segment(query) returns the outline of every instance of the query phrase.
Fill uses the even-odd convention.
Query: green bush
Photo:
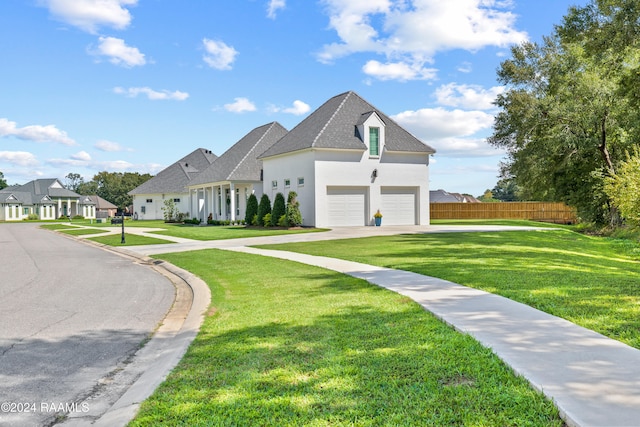
[[[250,223],[250,224],[254,226],[258,226],[259,225],[258,221],[258,217],[257,212],[253,217]]]
[[[288,195],[287,205],[286,210],[286,214],[288,226],[293,227],[301,225],[303,221],[301,213],[299,209],[299,203],[297,200],[297,192],[291,191]]]
[[[32,213],[28,215],[27,220],[39,220],[39,218],[37,214]]]
[[[71,219],[78,220],[84,220],[84,216],[80,215],[76,215]]]
[[[284,196],[282,193],[277,193],[274,200],[272,213],[271,218],[271,225],[275,226],[279,225],[278,223],[281,216],[286,214],[286,208]]]
[[[247,200],[247,205],[246,210],[245,221],[247,224],[251,224],[254,217],[258,212],[258,201],[255,195],[256,194],[251,194]]]
[[[272,220],[271,222],[272,214],[270,213],[268,213],[264,215],[263,219],[264,227],[271,227],[272,225]]]
[[[283,227],[289,227],[288,222],[286,214],[282,215],[281,215],[278,221],[278,226]]]
[[[258,225],[265,226],[264,218],[266,214],[271,214],[271,206],[269,197],[265,194],[263,194],[260,201],[258,208],[257,214],[258,218]]]

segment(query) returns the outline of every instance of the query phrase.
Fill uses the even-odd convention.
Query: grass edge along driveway
[[[142,404],[140,412],[130,425],[263,425],[368,426],[391,425],[559,426],[563,424],[553,404],[512,371],[489,350],[470,337],[457,332],[405,297],[343,274],[293,262],[240,253],[207,250],[158,256],[201,277],[212,289],[212,304],[200,332],[179,364],[149,399]]]

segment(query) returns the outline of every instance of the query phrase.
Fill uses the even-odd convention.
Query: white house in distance
[[[187,158],[182,159],[130,193],[134,196],[134,210],[140,219],[161,219],[164,198],[173,197],[180,210],[204,222],[207,218],[229,220],[244,219],[247,199],[250,194],[267,194],[273,203],[277,192],[287,197],[292,190],[297,193],[304,225],[320,227],[373,225],[375,213],[380,210],[385,225],[429,225],[429,186],[428,175],[429,157],[436,151],[422,142],[354,92],[350,91],[331,98],[288,133],[277,121],[255,128],[218,158],[202,166]],[[187,161],[192,168],[189,172],[185,169]]]
[[[264,191],[272,200],[279,191],[286,196],[289,191],[297,192],[304,225],[320,227],[373,225],[374,215],[379,209],[383,216],[383,225],[429,225],[429,193],[428,176],[429,156],[436,151],[422,142],[351,90],[331,98],[259,157],[263,160],[264,176]]]
[[[191,209],[191,203],[187,186],[195,177],[213,163],[217,156],[207,149],[199,148],[161,171],[155,176],[128,193],[133,196],[133,205],[134,217],[143,220],[164,219],[164,201],[172,198],[179,212],[191,217],[196,215]]]
[[[46,220],[59,218],[61,216],[72,216],[80,215],[89,219],[96,219],[96,211],[95,202],[88,196],[83,196],[65,188],[58,179],[37,179],[22,185],[11,186],[0,190],[0,220],[7,221],[19,221],[27,218],[31,214],[37,215],[39,219]]]

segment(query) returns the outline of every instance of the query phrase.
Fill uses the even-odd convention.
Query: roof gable
[[[141,194],[182,193],[186,192],[186,188],[190,181],[209,166],[216,160],[217,156],[207,149],[199,148],[161,171],[155,176],[129,192],[130,195]]]
[[[207,183],[230,181],[260,181],[260,175],[262,167],[262,162],[258,157],[284,136],[288,131],[276,121],[253,129],[225,152],[212,164],[196,178],[189,185],[199,185]]]
[[[434,153],[434,149],[422,142],[354,92],[350,91],[331,98],[300,123],[272,147],[259,157],[263,158],[311,148],[346,149],[359,150],[363,151],[367,148],[357,130],[358,125],[363,123],[374,114],[385,124],[385,146],[388,151]]]

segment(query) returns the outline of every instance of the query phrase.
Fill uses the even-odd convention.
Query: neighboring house
[[[165,200],[172,199],[179,212],[189,216],[193,215],[191,208],[190,195],[187,187],[194,178],[213,163],[217,156],[207,149],[199,148],[161,171],[155,176],[128,193],[133,196],[133,215],[141,220],[164,219],[164,214]]]
[[[0,191],[0,220],[9,221],[17,221],[28,218],[29,214],[35,214],[40,219],[54,219],[63,216],[72,216],[80,215],[86,218],[95,218],[96,211],[94,202],[86,196],[82,196],[70,190],[66,189],[58,179],[37,179],[22,185],[18,185],[7,187]]]
[[[114,217],[118,210],[117,206],[110,202],[104,199],[97,195],[90,195],[89,198],[94,202],[96,209],[96,218],[105,218]]]
[[[434,191],[430,191],[430,202],[433,203],[481,203],[478,199],[472,196],[458,193],[450,193],[440,189]]]
[[[206,169],[191,181],[188,185],[191,197],[191,212],[203,222],[209,217],[220,220],[236,220],[245,218],[247,198],[254,193],[259,200],[263,193],[262,170],[262,161],[257,157],[286,135],[287,130],[276,121],[253,129],[218,158]]]
[[[259,157],[263,162],[264,191],[273,201],[278,191],[287,196],[289,191],[297,192],[304,225],[320,227],[373,225],[377,209],[383,214],[383,225],[429,225],[429,199],[428,176],[429,156],[436,151],[422,142],[354,92],[350,91],[331,98]]]

